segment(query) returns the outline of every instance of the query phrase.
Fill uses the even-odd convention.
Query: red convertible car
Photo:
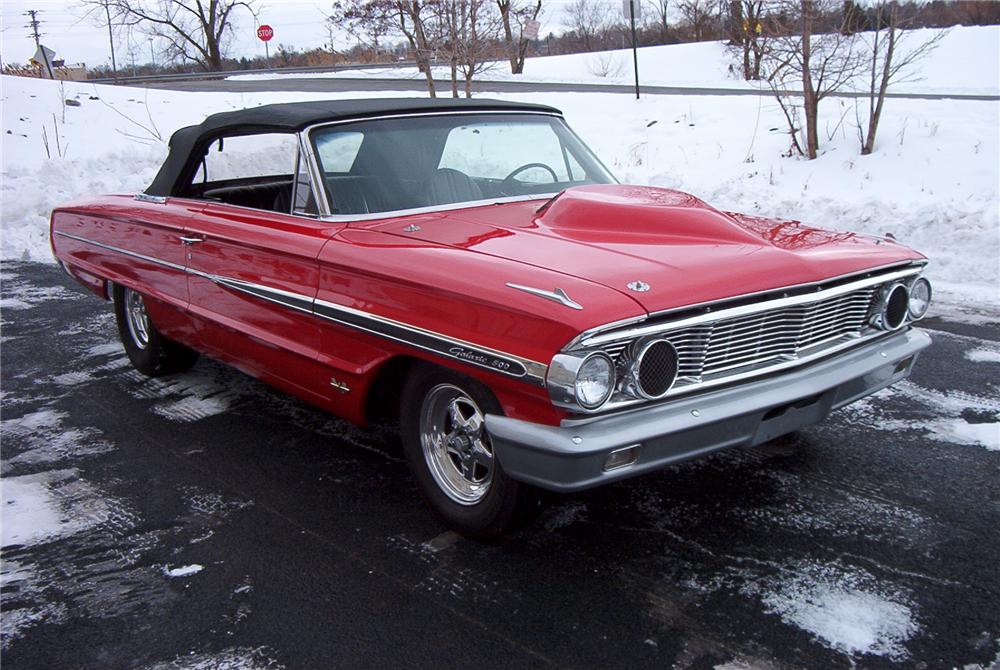
[[[203,352],[359,425],[392,408],[418,488],[436,514],[457,531],[479,538],[495,536],[532,511],[538,490],[574,491],[619,480],[728,447],[755,445],[822,420],[832,411],[906,377],[930,338],[910,326],[927,312],[931,294],[923,256],[890,240],[720,211],[683,192],[619,184],[552,107],[482,100],[379,99],[282,104],[217,114],[172,135],[168,158],[145,193],[85,199],[54,210],[51,221],[52,249],[67,272],[114,306],[124,347],[133,365],[148,376],[180,372]]]

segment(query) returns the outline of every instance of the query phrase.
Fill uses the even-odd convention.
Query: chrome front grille
[[[772,309],[738,317],[726,318],[657,334],[672,343],[678,352],[678,378],[675,386],[688,385],[749,369],[755,369],[779,362],[793,360],[862,335],[879,287],[871,286],[815,302]],[[631,358],[631,350],[628,343],[619,342],[606,345],[603,349],[623,365]]]

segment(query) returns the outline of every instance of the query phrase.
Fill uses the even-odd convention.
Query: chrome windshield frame
[[[362,222],[461,209],[489,206],[499,204],[548,200],[557,195],[559,191],[537,194],[531,194],[402,209],[362,214],[334,214],[326,190],[322,185],[322,169],[312,141],[312,132],[321,129],[365,122],[393,119],[458,116],[535,116],[555,118],[562,121],[563,128],[589,152],[590,156],[615,184],[620,183],[617,178],[569,125],[561,113],[540,111],[516,110],[471,110],[467,111],[434,111],[361,117],[322,122],[305,127],[299,134],[300,142],[305,158],[309,161],[310,175],[314,183],[314,191],[319,198],[317,202],[321,220],[340,223]]]

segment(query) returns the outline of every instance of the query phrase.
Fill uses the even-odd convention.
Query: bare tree
[[[114,39],[114,25],[112,15],[112,4],[114,0],[91,0],[82,4],[84,11],[84,17],[95,20],[99,24],[107,25],[111,59],[112,72],[117,76],[117,66]]]
[[[890,85],[913,79],[912,66],[935,49],[947,31],[938,31],[929,39],[911,46],[903,29],[898,3],[879,0],[870,11],[874,22],[873,31],[860,37],[866,53],[868,115],[867,132],[859,121],[858,128],[862,156],[872,153],[888,89]]]
[[[540,14],[542,6],[542,0],[495,0],[499,10],[504,40],[507,50],[512,74],[522,74],[529,41],[524,36],[523,32],[525,24],[529,21],[537,20]],[[515,26],[518,30],[515,38]]]
[[[765,29],[764,10],[765,0],[733,0],[730,4],[730,23],[731,41],[729,48],[737,60],[744,80],[760,80],[762,64],[767,45],[768,33]]]
[[[386,35],[401,34],[406,38],[419,70],[424,73],[430,97],[436,97],[436,88],[432,71],[431,62],[447,30],[442,30],[441,22],[445,0],[342,0],[334,4],[330,20],[342,26],[355,37],[374,45]]]
[[[843,16],[839,0],[778,0],[775,15],[785,18],[777,21],[776,36],[769,40],[765,57],[768,73],[768,82],[788,122],[794,150],[814,160],[817,156],[819,147],[818,116],[819,103],[849,83],[859,71],[860,61],[854,47],[855,36],[843,32],[838,24],[835,30],[819,33],[818,29]],[[801,84],[801,110],[805,118],[805,142],[799,142],[798,109],[788,91]]]
[[[364,0],[356,1],[334,3],[331,14],[327,15],[324,23],[330,39],[330,50],[333,51],[333,36],[337,27],[344,29],[363,45],[377,51],[381,42],[388,36],[398,32],[397,21],[398,3],[381,0],[368,1]]]
[[[613,25],[610,6],[601,0],[573,0],[565,10],[566,14],[567,26],[576,33],[585,51],[591,51],[603,45],[603,41]]]
[[[418,67],[425,75],[430,98],[436,97],[436,92],[431,63],[441,33],[434,10],[438,3],[434,0],[394,0],[391,4],[395,5],[398,25],[411,47]]]
[[[646,4],[650,10],[647,14],[651,16],[651,21],[654,25],[656,31],[661,42],[666,42],[668,38],[669,0],[648,0]]]
[[[452,48],[454,53],[453,60],[457,65],[463,76],[465,97],[470,98],[472,94],[472,83],[474,76],[488,69],[499,55],[498,48],[502,20],[491,0],[449,0],[453,12],[454,38]],[[453,95],[456,88],[453,82]]]
[[[108,12],[109,20],[128,28],[135,28],[162,40],[167,46],[169,57],[195,63],[210,71],[221,71],[236,9],[243,8],[256,17],[256,0],[152,0],[145,2],[141,0],[83,0],[82,4]]]
[[[676,5],[682,17],[684,23],[688,25],[696,42],[704,40],[709,29],[717,19],[717,13],[718,6],[715,0],[679,0]]]

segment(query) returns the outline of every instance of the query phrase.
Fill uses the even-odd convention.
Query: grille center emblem
[[[650,285],[640,280],[639,280],[628,283],[627,288],[635,292],[646,292],[650,290]]]

